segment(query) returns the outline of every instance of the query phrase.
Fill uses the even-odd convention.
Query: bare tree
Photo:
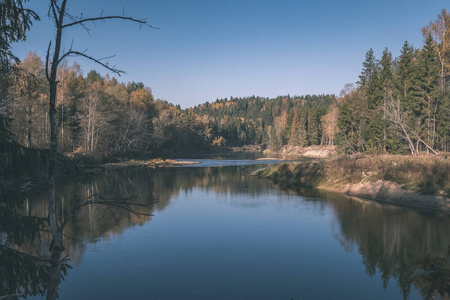
[[[97,17],[76,17],[68,13],[67,0],[50,0],[48,16],[54,23],[56,30],[56,34],[54,38],[49,44],[46,57],[46,76],[49,83],[49,111],[50,133],[50,154],[49,171],[48,175],[50,199],[49,204],[49,222],[53,239],[52,246],[50,250],[56,256],[62,252],[62,226],[59,225],[56,217],[55,180],[55,173],[57,161],[58,141],[58,132],[56,114],[56,101],[58,84],[57,77],[58,66],[66,57],[73,56],[81,56],[98,64],[110,71],[119,75],[125,72],[111,65],[103,59],[91,57],[84,51],[74,50],[71,46],[67,52],[61,52],[62,46],[62,38],[65,29],[75,26],[81,26],[87,30],[86,24],[90,22],[102,21],[115,19],[129,21],[139,24],[139,26],[146,26],[152,28],[145,19],[137,19],[123,15],[104,16],[101,14]],[[56,298],[57,292],[57,285],[55,290],[48,290],[47,299],[52,299]],[[60,272],[55,269],[54,276],[60,276]],[[60,268],[58,263],[54,268]],[[54,280],[59,283],[59,277]]]
[[[334,145],[334,141],[336,136],[339,131],[339,129],[337,125],[338,115],[338,110],[337,106],[334,102],[330,107],[328,113],[322,117],[323,136],[322,140],[325,136],[328,140],[328,145]]]
[[[56,0],[51,0],[48,14],[55,24],[56,30],[56,35],[53,41],[50,41],[47,52],[46,59],[46,76],[49,83],[50,93],[49,104],[49,118],[51,130],[50,139],[51,160],[49,170],[49,178],[54,177],[56,162],[58,139],[57,133],[56,110],[56,102],[58,82],[57,79],[57,72],[59,64],[67,57],[72,56],[80,56],[95,62],[110,71],[119,75],[125,72],[113,66],[110,66],[108,62],[104,62],[104,58],[95,58],[86,54],[86,51],[78,51],[70,47],[68,51],[61,53],[61,46],[64,29],[74,26],[81,25],[87,30],[86,23],[91,22],[108,20],[113,19],[117,19],[129,21],[137,23],[141,26],[145,25],[151,28],[156,28],[147,24],[146,19],[137,19],[123,15],[109,16],[105,16],[101,15],[97,17],[86,18],[80,17],[75,17],[68,13],[67,6],[67,0],[62,0],[60,5]],[[54,43],[53,49],[52,60],[50,58],[52,46],[52,42]],[[65,18],[70,21],[65,23]]]
[[[343,88],[342,88],[340,92],[339,97],[344,97],[349,94],[356,89],[356,85],[353,83],[348,83],[346,84],[345,84]]]
[[[399,99],[395,100],[392,98],[388,102],[387,117],[394,125],[401,137],[407,141],[410,151],[413,156],[419,155],[419,146],[421,142],[425,147],[436,155],[440,154],[436,151],[422,139],[418,133],[418,131],[413,129],[409,124],[411,123],[408,119],[407,113],[402,110],[401,103]]]

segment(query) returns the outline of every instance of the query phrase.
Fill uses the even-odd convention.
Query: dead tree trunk
[[[56,299],[57,295],[57,291],[61,278],[60,266],[59,262],[61,253],[63,248],[62,241],[62,233],[63,227],[58,222],[56,215],[56,197],[55,199],[56,185],[55,180],[56,174],[58,145],[58,128],[56,114],[57,113],[56,106],[57,90],[58,86],[57,75],[58,66],[65,57],[72,56],[81,56],[89,59],[117,74],[124,72],[108,65],[108,63],[104,63],[99,60],[89,56],[83,52],[75,51],[70,48],[67,52],[61,54],[61,46],[63,30],[68,27],[80,25],[86,28],[84,24],[87,22],[92,22],[110,19],[121,19],[134,22],[151,27],[145,20],[138,20],[130,17],[120,16],[103,16],[91,18],[75,18],[68,13],[66,8],[67,0],[62,0],[60,6],[57,0],[50,0],[49,16],[53,19],[56,29],[56,35],[54,41],[54,47],[52,50],[52,42],[49,43],[46,58],[46,77],[49,83],[49,108],[48,113],[50,128],[50,157],[48,174],[49,190],[49,214],[48,218],[52,236],[52,245],[50,250],[52,254],[52,264],[55,269],[53,273],[55,277],[51,279],[55,287],[49,289],[47,295],[47,299]],[[67,15],[71,22],[64,24],[64,17]],[[50,51],[54,51],[50,62]]]

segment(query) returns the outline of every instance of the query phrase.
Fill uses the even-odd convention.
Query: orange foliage
[[[133,91],[130,95],[130,104],[138,108],[140,108],[145,109],[153,99],[153,96],[150,88],[146,87],[146,88],[139,89],[135,91]]]

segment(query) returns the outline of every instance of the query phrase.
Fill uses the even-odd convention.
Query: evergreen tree
[[[368,114],[367,110],[366,101],[360,90],[355,90],[344,97],[338,108],[339,113],[337,123],[339,130],[337,137],[337,143],[345,148],[345,150],[352,153],[365,151],[365,142],[362,137],[362,133],[365,129],[367,121],[366,115]]]
[[[290,128],[290,133],[289,144],[293,146],[298,146],[299,144],[299,118],[296,110],[295,109],[292,118],[292,120]]]
[[[19,62],[17,58],[10,50],[13,43],[26,39],[26,33],[31,27],[33,20],[39,20],[39,16],[32,10],[24,8],[23,4],[28,0],[2,0],[0,3],[0,84],[1,91],[0,98],[0,142],[7,140],[11,140],[13,136],[10,131],[10,124],[11,120],[6,115],[6,110],[5,95],[11,86],[11,81],[7,74],[11,66],[11,61]]]
[[[320,143],[320,133],[319,120],[316,108],[311,108],[310,110],[309,108],[308,119],[308,126],[307,124],[308,132],[307,130],[308,138],[308,145],[319,145]]]
[[[436,123],[436,114],[438,110],[439,103],[438,99],[439,95],[439,62],[431,34],[429,34],[426,39],[425,44],[418,56],[418,66],[415,81],[416,79],[415,92],[416,100],[411,107],[416,118],[416,119],[420,120],[421,128],[419,128],[419,134],[425,137],[428,144],[434,148]]]
[[[302,147],[307,145],[307,137],[308,139],[307,132],[307,128],[308,112],[306,109],[302,109],[300,112],[299,118],[298,137],[298,142],[299,146],[303,146]]]
[[[29,30],[32,24],[33,20],[39,20],[39,16],[32,10],[24,8],[24,4],[28,0],[1,0],[0,5],[0,75],[4,75],[9,69],[11,60],[18,62],[17,57],[11,52],[10,48],[13,43],[26,39],[26,31]]]
[[[363,64],[363,68],[360,76],[359,87],[363,107],[361,109],[362,115],[359,123],[361,128],[359,128],[364,146],[364,151],[368,150],[372,152],[379,152],[383,147],[383,109],[382,105],[383,97],[383,84],[381,76],[381,70],[378,62],[375,57],[372,48],[366,54]]]
[[[450,95],[447,93],[442,100],[437,113],[436,120],[436,126],[437,142],[439,142],[440,149],[446,152],[450,152]]]
[[[270,144],[272,148],[276,150],[280,148],[281,144],[280,138],[277,133],[276,129],[274,125],[272,125],[270,129]]]
[[[391,52],[386,47],[382,54],[380,62],[380,81],[382,85],[383,111],[382,125],[383,129],[383,140],[384,152],[391,153],[396,153],[399,148],[399,140],[395,136],[394,131],[390,128],[390,124],[387,118],[387,105],[392,102],[393,93],[394,85],[394,77],[393,60]]]
[[[383,127],[384,123],[383,118],[383,82],[381,78],[381,71],[377,62],[373,71],[370,81],[369,80],[364,88],[363,86],[362,92],[366,101],[367,113],[365,116],[367,124],[362,133],[366,146],[367,151],[379,153],[384,147],[384,136]]]
[[[414,95],[414,83],[416,68],[415,51],[414,47],[405,41],[402,49],[401,50],[401,55],[397,58],[397,63],[395,81],[395,95],[400,101],[404,110],[411,112],[414,106]]]
[[[376,61],[372,48],[366,53],[365,57],[365,61],[363,63],[363,69],[359,78],[360,80],[356,83],[358,83],[359,88],[361,88],[365,87],[367,83],[371,81],[376,71]]]

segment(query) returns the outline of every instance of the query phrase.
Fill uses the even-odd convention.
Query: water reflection
[[[424,298],[431,299],[436,293],[447,299],[450,294],[450,284],[448,252],[450,248],[450,236],[446,233],[450,227],[450,219],[446,215],[401,208],[348,197],[343,195],[316,190],[298,190],[299,194],[325,199],[334,209],[334,220],[333,225],[334,237],[346,251],[352,252],[356,250],[360,254],[368,276],[373,277],[377,272],[381,274],[382,286],[386,288],[391,278],[395,278],[405,300],[409,295],[414,284]],[[427,277],[418,270],[429,268],[432,263],[437,261],[440,263],[437,272]]]
[[[332,212],[331,226],[334,239],[349,253],[359,252],[368,277],[381,275],[381,285],[386,288],[390,281],[395,280],[404,298],[408,298],[414,288],[425,298],[430,298],[437,294],[448,298],[449,286],[449,264],[447,250],[450,246],[450,236],[446,233],[450,225],[450,218],[442,215],[406,209],[353,199],[341,195],[314,190],[284,190],[285,195],[301,195],[298,201],[304,201],[307,205],[326,208]],[[56,214],[61,222],[66,222],[76,208],[91,195],[101,193],[106,198],[138,196],[139,204],[152,204],[145,209],[150,214],[170,209],[171,200],[197,189],[203,189],[221,195],[250,195],[253,201],[259,201],[259,196],[275,188],[270,181],[248,176],[255,166],[241,166],[243,167],[150,169],[138,168],[106,171],[95,177],[76,180],[59,184],[56,197],[59,201]],[[2,190],[0,213],[0,296],[9,295],[44,296],[54,282],[55,263],[52,259],[50,234],[45,231],[48,212],[48,197],[46,193],[31,195]],[[120,209],[96,205],[90,205],[80,209],[79,213],[64,227],[63,244],[65,248],[57,260],[60,270],[55,271],[64,274],[69,271],[69,263],[76,267],[82,260],[87,245],[122,234],[127,228],[144,225],[152,220],[151,216],[139,216]],[[243,205],[239,203],[227,203],[231,205]],[[66,280],[70,280],[70,272]],[[325,217],[322,222],[328,222]]]
[[[45,251],[39,251],[39,243],[44,237],[42,231],[45,226],[46,220],[43,218],[25,214],[24,208],[26,203],[18,192],[2,187],[0,191],[1,198],[0,209],[0,277],[1,281],[0,290],[0,295],[5,299],[15,299],[20,296],[33,295],[44,295],[52,284],[52,266],[49,258],[39,254]],[[65,264],[61,270],[66,271]]]

